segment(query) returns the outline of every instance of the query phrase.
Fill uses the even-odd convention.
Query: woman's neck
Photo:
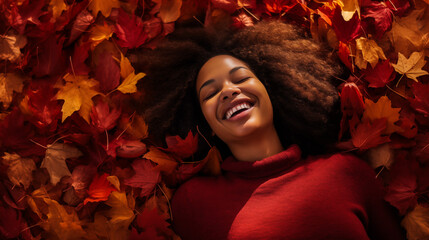
[[[251,162],[263,159],[267,157],[271,156],[283,151],[284,149],[278,136],[277,132],[273,126],[270,129],[256,133],[241,141],[234,142],[227,144],[232,153],[235,158],[240,161],[251,161]]]

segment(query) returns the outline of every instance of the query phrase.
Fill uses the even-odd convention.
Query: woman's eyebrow
[[[216,80],[212,79],[209,79],[209,80],[203,83],[199,90],[198,95],[200,95],[201,89],[206,86],[214,82]]]
[[[246,67],[242,66],[237,66],[239,67],[235,67],[229,71],[229,73],[230,75],[234,73],[236,71],[242,68],[244,69],[248,69]]]

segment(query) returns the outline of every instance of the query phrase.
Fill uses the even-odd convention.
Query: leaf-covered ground
[[[343,116],[338,143],[339,151],[352,151],[368,161],[386,184],[386,200],[398,210],[409,239],[429,239],[429,63],[429,0],[389,0],[385,1],[359,0],[162,0],[0,0],[0,171],[1,175],[0,194],[0,233],[3,238],[42,239],[179,239],[170,228],[171,218],[169,202],[174,191],[165,182],[180,182],[200,171],[210,174],[219,174],[219,152],[213,147],[205,159],[193,159],[198,137],[190,132],[185,139],[175,136],[166,136],[167,147],[153,146],[147,140],[147,127],[142,116],[129,106],[130,100],[140,98],[143,93],[137,92],[136,83],[144,80],[145,74],[136,72],[126,56],[129,49],[142,48],[155,48],[158,42],[173,31],[177,21],[196,21],[205,26],[230,18],[234,29],[248,27],[263,19],[276,19],[304,27],[314,40],[326,43],[350,71],[349,79],[338,79],[338,91],[341,97]]]

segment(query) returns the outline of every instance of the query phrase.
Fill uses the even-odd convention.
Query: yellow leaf
[[[428,75],[428,71],[422,70],[422,67],[427,63],[424,59],[424,53],[422,52],[413,52],[409,58],[408,59],[403,55],[400,53],[398,53],[398,60],[397,64],[392,64],[396,71],[401,74],[405,74],[408,78],[412,79],[416,82],[418,82],[417,77],[425,75]]]
[[[11,182],[16,185],[20,185],[21,182],[26,190],[29,186],[31,182],[32,178],[32,171],[36,169],[35,162],[31,159],[25,158],[21,158],[19,155],[14,153],[12,154],[5,152],[5,157],[4,155],[2,159],[4,164],[8,166],[9,166],[7,170],[7,174]]]
[[[167,23],[176,21],[180,16],[180,11],[182,3],[182,0],[162,0],[162,2],[158,16],[159,16],[164,23]]]
[[[22,48],[26,45],[27,41],[26,37],[24,35],[20,35],[16,34],[12,31],[10,31],[5,35],[1,35],[0,33],[0,60],[8,60],[12,62],[18,62],[20,59],[21,53],[20,48]]]
[[[89,9],[91,10],[94,16],[97,16],[98,12],[101,12],[104,17],[109,17],[111,12],[112,8],[118,8],[120,7],[120,3],[119,0],[93,0],[91,1],[90,2],[88,8]]]
[[[390,169],[390,167],[393,162],[393,156],[394,158],[393,152],[389,144],[385,143],[376,147],[370,148],[367,153],[368,154],[369,162],[372,168],[374,169],[383,166],[388,169]]]
[[[401,223],[402,226],[406,229],[407,233],[407,239],[410,240],[419,240],[428,239],[429,237],[429,208],[421,206],[422,205],[417,204],[417,206],[410,212],[405,216]]]
[[[73,208],[69,208],[69,214],[64,207],[56,201],[48,198],[42,198],[48,206],[49,211],[47,215],[48,219],[42,223],[42,227],[50,234],[53,235],[52,237],[60,239],[83,239],[86,234],[81,225],[81,221],[79,219],[77,214]]]
[[[178,163],[175,159],[168,154],[163,152],[157,148],[152,146],[151,146],[149,150],[143,157],[144,158],[148,159],[158,164],[156,168],[165,173],[170,174],[174,171]]]
[[[121,52],[120,70],[121,68],[120,74],[123,79],[125,79],[131,74],[135,72],[135,71],[130,62],[128,58],[126,58]]]
[[[135,93],[137,90],[136,85],[139,80],[145,76],[145,74],[143,73],[138,73],[136,76],[134,72],[127,76],[117,89],[118,90],[125,94],[128,93]]]
[[[64,0],[51,0],[49,6],[52,11],[53,15],[53,18],[56,19],[60,16],[63,11],[67,9],[67,5],[64,2]]]
[[[19,93],[22,91],[24,78],[19,75],[14,73],[10,73],[4,74],[5,73],[0,73],[0,102],[2,102],[3,106],[6,110],[9,106],[12,100],[13,94],[14,91]]]
[[[117,176],[111,175],[113,176],[108,176],[107,179],[119,192],[120,190],[120,182]]]
[[[129,226],[134,219],[135,215],[134,214],[134,208],[133,203],[129,201],[129,199],[125,193],[126,192],[115,192],[110,193],[109,199],[105,203],[112,208],[103,213],[109,220],[107,222],[109,233],[111,239],[127,239],[128,229]],[[133,208],[130,207],[132,204]],[[132,197],[132,201],[134,200]],[[104,223],[106,224],[106,220]]]
[[[103,21],[103,25],[95,25],[90,31],[90,39],[93,43],[92,44],[93,49],[97,45],[104,40],[109,40],[113,33],[113,31],[112,27],[104,22]]]
[[[143,139],[147,137],[148,126],[145,122],[143,117],[139,115],[135,115],[131,118],[131,122],[129,119],[123,119],[120,123],[120,127],[125,130],[126,130],[126,132],[132,136],[137,139]]]
[[[66,85],[60,87],[56,97],[58,99],[63,99],[64,103],[62,107],[62,122],[68,117],[72,115],[75,111],[79,111],[79,113],[88,123],[91,109],[93,105],[92,97],[100,93],[92,89],[99,84],[95,79],[88,79],[88,76],[75,76],[67,74],[63,77],[66,81]]]
[[[63,176],[71,176],[70,172],[65,161],[68,158],[75,158],[81,156],[82,154],[78,149],[69,145],[61,143],[55,143],[46,147],[48,147],[46,151],[45,157],[41,164],[40,168],[46,168],[50,176],[51,184],[56,185]]]
[[[373,102],[369,99],[365,99],[365,109],[363,114],[362,121],[370,120],[371,122],[377,119],[383,118],[387,118],[387,126],[383,134],[389,134],[401,129],[393,123],[399,120],[399,113],[402,108],[392,108],[390,99],[386,96],[382,96],[376,103]]]
[[[339,0],[337,1],[336,1],[340,6],[342,10],[341,15],[342,13],[342,16],[345,21],[349,21],[352,18],[356,11],[358,12],[358,16],[360,17],[360,12],[359,1],[357,0]]]
[[[378,63],[379,59],[386,60],[386,58],[383,51],[377,44],[374,40],[365,38],[366,37],[362,37],[358,39],[356,39],[356,60],[355,62],[357,66],[361,69],[366,69],[368,61],[371,65],[374,69],[377,63]]]

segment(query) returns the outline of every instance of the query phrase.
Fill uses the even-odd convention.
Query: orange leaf
[[[23,83],[25,79],[21,76],[17,74],[13,73],[9,73],[5,74],[4,73],[0,73],[0,103],[1,101],[4,108],[8,108],[11,102],[12,102],[13,92],[21,92],[23,87]]]
[[[106,201],[112,191],[117,191],[115,187],[114,188],[108,180],[107,179],[108,175],[109,174],[105,173],[101,175],[97,174],[92,181],[89,187],[88,191],[88,195],[89,195],[84,201],[84,205],[89,202],[93,202]]]
[[[378,145],[389,141],[389,136],[381,136],[386,127],[386,118],[381,119],[375,119],[372,123],[368,122],[364,122],[359,124],[356,128],[357,129],[351,128],[352,141],[353,145],[361,150],[369,149]]]
[[[408,213],[404,218],[401,223],[401,224],[407,231],[407,239],[411,240],[426,239],[429,237],[429,208],[425,207],[421,205],[417,205],[414,209],[414,210]]]
[[[177,165],[178,164],[176,160],[168,154],[163,152],[157,148],[152,146],[151,145],[149,152],[146,153],[143,157],[152,161],[158,164],[157,169],[168,174],[171,174],[175,169]]]
[[[205,158],[203,159],[204,165],[202,172],[209,175],[216,176],[221,174],[221,169],[220,164],[222,160],[221,154],[220,153],[216,147],[214,147],[216,146],[212,147]]]
[[[109,17],[111,12],[112,8],[118,8],[120,7],[120,3],[119,0],[94,0],[90,1],[88,8],[89,9],[91,10],[94,16],[97,16],[98,12],[101,12],[103,16],[108,17]]]
[[[386,128],[383,132],[383,134],[390,134],[401,129],[393,123],[397,122],[399,120],[400,112],[401,108],[392,108],[390,99],[386,96],[382,96],[376,103],[373,102],[369,99],[365,99],[365,112],[364,110],[362,121],[368,121],[373,122],[378,119],[386,118],[387,122]]]
[[[161,18],[164,23],[167,23],[176,21],[180,16],[180,12],[182,4],[182,0],[162,0],[162,2],[158,16]]]

